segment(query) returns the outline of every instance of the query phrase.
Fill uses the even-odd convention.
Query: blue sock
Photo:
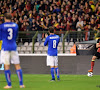
[[[59,69],[57,68],[55,68],[55,73],[56,71],[57,78],[60,78],[59,73]]]
[[[8,87],[9,86],[11,86],[11,74],[10,70],[5,70],[5,75]]]
[[[54,68],[51,68],[51,73],[52,79],[55,79],[54,70]]]
[[[16,70],[17,76],[18,76],[20,85],[23,85],[23,76],[22,69],[18,69],[20,70]]]

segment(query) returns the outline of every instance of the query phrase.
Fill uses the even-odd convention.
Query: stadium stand
[[[44,32],[48,31],[48,27],[50,26],[54,27],[55,33],[57,30],[57,34],[61,37],[60,41],[58,48],[58,53],[63,53],[63,47],[62,42],[66,31],[68,31],[69,32],[65,40],[65,53],[70,53],[70,48],[75,44],[73,43],[84,41],[93,40],[95,35],[94,32],[96,32],[100,30],[100,0],[97,0],[96,2],[92,0],[1,0],[0,3],[0,23],[1,25],[4,21],[4,15],[6,12],[10,12],[12,15],[12,22],[16,22],[19,26],[19,32],[18,47],[17,49],[19,53],[32,53],[32,45],[33,47],[32,37],[36,34],[34,33],[31,34],[30,32],[34,32],[39,31],[37,38],[35,41],[34,47],[35,51],[34,53],[46,53],[47,47],[44,47],[43,45],[44,40],[45,42],[45,37]],[[20,32],[24,32],[26,33],[21,33],[20,35]]]
[[[28,54],[32,53],[32,42],[28,43],[29,42],[25,42],[25,43],[20,45],[20,42],[19,45],[17,48],[18,52],[21,53],[30,53]],[[36,42],[34,46],[35,52],[33,53],[43,53],[43,54],[47,52],[48,47],[46,47],[48,46],[44,47],[44,42],[42,42],[39,46],[39,42]],[[68,53],[69,55],[71,47],[75,44],[72,42],[68,43],[68,42],[65,43],[65,47],[66,53]],[[60,42],[58,46],[58,53],[63,53],[63,49],[62,42]]]

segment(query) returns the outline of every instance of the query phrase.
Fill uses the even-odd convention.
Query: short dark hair
[[[53,27],[49,27],[49,31],[50,33],[54,33],[54,28]]]
[[[4,17],[7,19],[11,20],[12,16],[10,13],[5,13]]]

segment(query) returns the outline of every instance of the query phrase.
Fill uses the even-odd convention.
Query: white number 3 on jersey
[[[14,29],[10,28],[8,30],[9,33],[8,40],[11,40],[13,37],[13,30]]]

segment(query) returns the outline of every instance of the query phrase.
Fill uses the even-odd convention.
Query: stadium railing
[[[62,39],[63,37],[62,41],[60,40],[62,43],[63,53],[65,53],[65,41],[69,43],[70,42],[74,42],[74,43],[82,41],[92,40],[96,38],[97,36],[98,38],[98,36],[100,33],[100,32],[98,32],[94,30],[95,31],[61,31],[63,32],[59,31],[54,32],[57,34],[59,34],[60,38],[62,33],[63,35]],[[32,50],[33,54],[34,52],[34,45],[37,40],[36,41],[38,33],[40,33],[44,36],[42,37],[45,38],[44,34],[45,36],[45,33],[48,33],[48,31],[19,31],[19,36],[17,42],[19,43],[20,42],[24,43],[25,42],[32,42],[33,43]]]
[[[64,36],[63,39],[63,43],[62,41],[63,47],[63,53],[65,53],[65,39],[67,36],[69,32],[67,31]]]
[[[35,40],[38,34],[38,30],[33,37],[32,40],[33,45],[32,50],[33,54],[34,52],[34,48]]]
[[[100,31],[98,31],[95,35],[94,39],[98,39],[96,38],[100,37]]]
[[[18,37],[17,42],[19,43],[20,42],[24,43],[25,42],[32,42],[32,39],[36,32],[37,31],[19,31],[18,33]]]

